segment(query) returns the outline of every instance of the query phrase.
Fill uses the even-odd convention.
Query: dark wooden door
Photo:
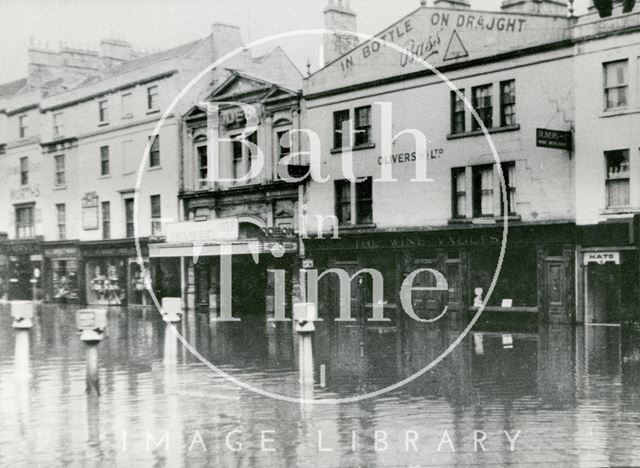
[[[547,259],[545,276],[546,282],[546,312],[548,321],[554,323],[570,323],[570,318],[568,315],[568,308],[566,303],[565,262],[561,259]]]

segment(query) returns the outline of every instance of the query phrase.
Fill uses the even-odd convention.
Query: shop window
[[[161,200],[160,195],[150,195],[151,217],[151,235],[161,235],[162,228],[161,217]]]
[[[492,88],[492,85],[483,85],[483,86],[472,87],[472,105],[478,116],[486,128],[492,128],[493,124]],[[479,121],[475,117],[472,119],[473,125],[473,130],[477,130],[481,129]]]
[[[111,219],[110,201],[105,201],[101,203],[102,225],[102,229],[103,239],[111,239],[111,224],[110,217]]]
[[[106,176],[110,174],[110,163],[109,150],[109,146],[101,146],[100,149],[100,172],[101,176]]]
[[[464,133],[466,131],[466,127],[465,118],[466,120],[465,105],[463,100],[464,92],[464,88],[459,90],[460,95],[454,91],[451,91],[450,97],[451,111],[451,133],[454,134]]]
[[[27,205],[25,206],[17,206],[15,209],[16,238],[21,239],[34,237],[35,232],[34,219],[34,205]]]
[[[127,270],[124,259],[116,258],[114,259],[99,259],[87,261],[87,302],[95,304],[109,304],[118,305],[123,303],[125,299]]]
[[[630,204],[629,188],[630,182],[629,150],[617,150],[615,151],[605,151],[605,157],[607,174],[606,175],[606,186],[607,208],[626,207]]]
[[[362,146],[371,143],[371,106],[364,106],[355,109],[355,136],[354,138],[355,146]]]
[[[147,88],[147,106],[149,111],[158,110],[158,86],[154,85]]]
[[[627,106],[628,74],[628,63],[627,59],[603,64],[604,78],[604,90],[605,110],[622,108]]]
[[[472,168],[473,180],[472,179],[473,195],[472,199],[473,203],[473,213],[474,217],[487,216],[493,216],[493,165],[485,165],[483,166],[476,166]]]
[[[340,224],[345,225],[350,224],[354,225],[361,224],[369,224],[373,222],[372,211],[372,180],[370,177],[356,183],[346,180],[335,181],[335,191],[336,215]]]
[[[208,180],[208,159],[207,148],[206,144],[198,146],[196,149],[198,161],[198,168],[199,184],[201,188],[207,186]]]
[[[107,123],[109,118],[108,111],[108,101],[106,100],[100,100],[98,104],[99,110],[98,108],[99,114],[99,123]]]
[[[55,155],[54,158],[55,172],[54,179],[54,183],[56,187],[60,187],[66,185],[65,162],[65,155]]]
[[[159,134],[153,137],[149,137],[149,139],[154,138],[150,148],[149,159],[149,167],[160,167],[160,147]]]
[[[467,201],[466,192],[466,168],[462,167],[463,168],[452,168],[452,201],[453,213],[452,211],[453,218],[467,218],[466,199]]]
[[[509,80],[500,82],[500,92],[501,96],[500,109],[500,122],[501,126],[511,126],[516,125],[516,114],[515,105],[516,101],[515,86],[515,80]]]
[[[125,208],[125,227],[126,237],[134,237],[134,198],[128,198],[124,200]]]
[[[20,181],[21,185],[28,185],[29,181],[29,164],[28,157],[21,157],[20,160]]]
[[[64,129],[62,119],[63,114],[61,113],[54,113],[53,116],[53,135],[56,137],[60,136],[64,134]]]
[[[516,181],[515,162],[506,162],[501,165],[506,191],[506,199],[507,205],[504,204],[504,198],[501,193],[500,199],[501,203],[501,214],[514,215],[517,213],[516,206]]]
[[[21,139],[26,138],[27,134],[27,115],[22,115],[18,117],[19,129],[19,138]]]
[[[58,239],[62,240],[66,239],[66,204],[56,204],[56,215],[57,219]]]
[[[51,261],[51,271],[52,269],[51,284],[53,298],[58,300],[71,299],[78,299],[77,262],[75,259],[55,259]]]
[[[349,146],[348,140],[346,140],[343,131],[344,124],[349,121],[349,110],[341,110],[333,113],[333,145],[334,149],[337,149]]]

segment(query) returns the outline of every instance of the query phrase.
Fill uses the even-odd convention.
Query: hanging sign
[[[552,129],[537,128],[536,133],[536,146],[541,147],[566,150],[571,150],[572,146],[572,135],[570,131],[550,130]]]

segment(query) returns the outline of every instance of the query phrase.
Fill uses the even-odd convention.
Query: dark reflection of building
[[[0,250],[3,255],[3,260],[0,264],[2,276],[2,292],[7,295],[8,300],[28,300],[32,299],[35,293],[36,298],[42,298],[42,278],[43,260],[41,244],[41,239],[9,240],[0,240]],[[37,269],[40,274],[38,276],[34,273]]]

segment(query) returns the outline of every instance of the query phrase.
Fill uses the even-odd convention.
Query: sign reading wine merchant
[[[98,196],[96,192],[89,192],[84,195],[81,202],[82,210],[82,226],[84,230],[95,230],[99,228],[98,213]]]
[[[538,147],[542,147],[566,150],[571,150],[572,144],[572,136],[570,131],[551,130],[549,129],[538,128],[536,132],[536,144]]]

